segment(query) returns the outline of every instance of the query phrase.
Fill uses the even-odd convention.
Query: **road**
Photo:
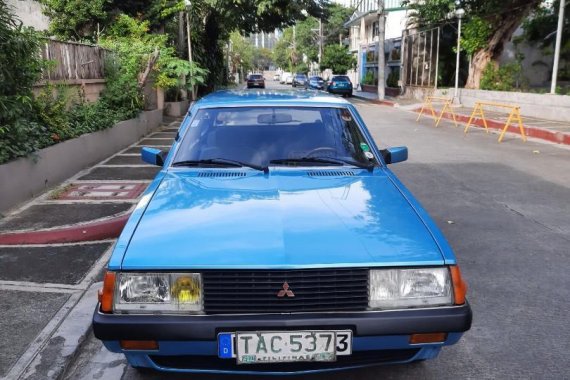
[[[466,136],[448,122],[436,129],[428,118],[417,124],[413,113],[352,99],[380,147],[407,145],[410,151],[409,162],[394,165],[393,170],[430,213],[453,246],[469,286],[468,296],[474,312],[473,326],[458,345],[445,349],[438,359],[413,365],[380,367],[323,375],[306,376],[301,378],[314,380],[430,379],[522,379],[558,379],[569,378],[570,327],[568,323],[570,278],[568,274],[570,257],[570,149],[531,141],[524,143],[516,136],[508,136],[502,144],[496,143],[496,136],[474,131]],[[186,379],[191,377],[159,374],[141,374],[128,367],[121,356],[108,353],[92,336],[84,346],[67,374],[67,379]],[[191,376],[192,380],[235,379],[245,377],[217,376]],[[268,81],[269,88],[284,87]]]

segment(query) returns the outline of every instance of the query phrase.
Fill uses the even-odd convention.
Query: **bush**
[[[520,89],[523,84],[524,80],[522,76],[522,65],[518,62],[497,67],[492,63],[487,64],[487,65],[483,72],[480,84],[480,88],[483,90],[508,91],[514,91]]]
[[[373,72],[369,71],[368,71],[364,77],[362,83],[366,85],[375,85],[377,84],[377,80],[374,77]]]
[[[392,70],[388,76],[387,81],[387,87],[397,88],[398,87],[399,76],[399,72],[395,70]]]

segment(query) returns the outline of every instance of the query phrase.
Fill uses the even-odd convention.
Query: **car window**
[[[348,82],[351,80],[346,76],[335,76],[331,79],[334,81],[341,82]]]
[[[264,77],[261,75],[250,75],[250,79],[261,79]]]
[[[364,155],[368,149],[368,145],[348,108],[294,107],[234,107],[229,108],[202,109],[197,112],[185,134],[173,162],[201,160],[220,158],[266,166],[273,160],[309,157],[323,157],[361,162],[365,165],[371,161]]]

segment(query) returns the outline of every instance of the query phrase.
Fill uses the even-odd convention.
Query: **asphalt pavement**
[[[352,99],[380,147],[407,145],[411,156],[407,162],[393,165],[392,169],[425,207],[452,244],[469,287],[468,298],[473,308],[474,318],[472,328],[457,345],[445,348],[437,359],[410,365],[388,366],[293,378],[314,380],[436,379],[569,379],[570,327],[568,323],[570,278],[568,271],[570,267],[570,152],[567,147],[531,140],[523,144],[519,136],[508,134],[502,144],[497,143],[495,134],[486,134],[480,130],[473,130],[467,135],[446,120],[436,129],[430,119],[415,121],[417,115],[407,111]],[[243,376],[198,376],[141,373],[127,366],[123,356],[107,352],[97,340],[90,336],[83,345],[65,374],[64,379],[243,379]],[[271,81],[267,81],[268,88],[289,88]],[[1,299],[3,306],[11,297],[6,293]],[[62,299],[54,299],[53,304],[66,302]]]

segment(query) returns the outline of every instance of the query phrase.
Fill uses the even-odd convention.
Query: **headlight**
[[[448,268],[444,267],[438,268],[400,269],[370,270],[369,293],[369,304],[370,308],[385,309],[437,306],[438,305],[451,305],[453,302],[453,297],[450,277]]]
[[[199,312],[203,310],[201,276],[196,273],[119,273],[117,276],[114,311],[119,312],[157,313],[166,312]]]

